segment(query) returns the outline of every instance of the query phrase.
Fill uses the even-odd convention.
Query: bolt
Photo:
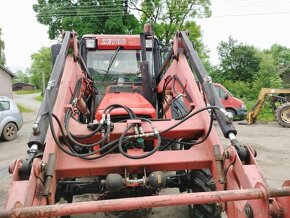
[[[253,218],[254,217],[253,210],[250,204],[247,203],[244,208],[244,212],[247,218]]]
[[[42,172],[45,171],[46,163],[45,162],[41,162],[41,163],[40,167],[41,165],[41,170]]]

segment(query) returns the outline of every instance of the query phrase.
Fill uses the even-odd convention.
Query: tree
[[[290,73],[290,49],[284,46],[277,44],[275,44],[271,46],[270,50],[266,50],[265,52],[271,54],[272,54],[273,59],[274,63],[279,69],[279,73],[281,74]]]
[[[221,41],[218,47],[218,51],[220,62],[218,73],[219,73],[221,78],[227,80],[237,81],[252,82],[257,76],[258,72],[260,68],[261,59],[258,55],[257,50],[255,47],[239,43],[230,36],[228,42]]]
[[[48,81],[52,70],[51,50],[47,47],[42,47],[38,52],[31,55],[32,63],[30,68],[31,76],[31,82],[35,85],[37,89],[41,89],[43,88],[42,81],[42,76],[44,73],[45,83],[46,85]]]
[[[4,42],[1,38],[2,34],[2,30],[0,27],[0,65],[3,65],[4,66],[6,62],[5,53],[4,55],[5,44]]]
[[[172,39],[177,30],[188,30],[190,34],[189,36],[190,40],[194,43],[195,48],[201,56],[207,56],[206,53],[207,53],[201,39],[202,34],[200,28],[193,20],[194,18],[199,17],[208,17],[211,13],[209,8],[210,4],[210,0],[176,0],[172,1],[164,0],[143,0],[141,4],[141,8],[137,7],[136,1],[132,0],[130,2],[131,6],[130,8],[141,12],[141,24],[149,22],[153,24],[154,31],[158,39],[162,40],[166,45]]]
[[[15,74],[14,82],[19,82],[28,83],[30,82],[30,78],[29,71],[27,68],[26,72],[22,72],[21,70],[18,70]]]
[[[127,9],[123,7],[123,0],[65,0],[61,1],[55,0],[38,0],[38,4],[33,4],[33,9],[37,14],[37,18],[40,23],[50,26],[48,32],[51,39],[58,37],[61,32],[65,30],[74,30],[80,35],[92,33],[93,34],[101,33],[108,34],[125,34],[140,33],[140,28],[139,21],[131,14],[129,14]]]

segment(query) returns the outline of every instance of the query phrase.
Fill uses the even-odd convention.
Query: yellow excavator
[[[269,97],[270,103],[276,118],[277,122],[283,127],[290,128],[290,89],[280,89],[266,88],[262,88],[258,97],[258,99],[254,106],[252,108],[247,114],[247,123],[250,124],[256,123],[255,122],[267,97]]]

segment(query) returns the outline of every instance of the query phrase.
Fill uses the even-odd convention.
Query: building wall
[[[22,90],[27,91],[33,91],[34,89],[34,87],[32,86],[27,85],[23,85],[22,88]]]
[[[4,71],[0,68],[0,96],[6,96],[10,98],[12,98],[13,97],[12,92],[12,80],[11,75]]]

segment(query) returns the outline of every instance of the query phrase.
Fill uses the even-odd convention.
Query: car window
[[[3,111],[10,110],[10,102],[8,101],[0,101],[0,111]]]

